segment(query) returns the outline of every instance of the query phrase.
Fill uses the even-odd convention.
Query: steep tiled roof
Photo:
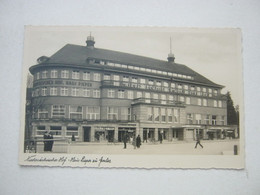
[[[160,60],[132,54],[115,51],[105,49],[93,48],[82,46],[67,44],[53,55],[46,61],[42,62],[49,64],[55,63],[56,64],[70,64],[83,65],[81,66],[87,65],[87,58],[93,58],[106,60],[124,64],[128,64],[135,65],[141,67],[153,69],[181,74],[192,76],[194,79],[193,81],[203,84],[210,85],[217,87],[224,87],[209,80],[203,76],[194,71],[185,65],[174,63],[170,63],[167,61]]]

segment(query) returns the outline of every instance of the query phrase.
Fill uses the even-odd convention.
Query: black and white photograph
[[[239,169],[244,168],[243,90],[242,65],[242,37],[240,29],[232,28],[182,28],[160,27],[106,27],[84,26],[26,26],[25,30],[23,71],[22,112],[20,136],[20,153],[19,164],[24,165],[54,166],[97,167],[174,168],[230,168]]]

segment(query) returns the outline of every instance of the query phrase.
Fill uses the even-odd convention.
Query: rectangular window
[[[171,86],[172,88],[176,88],[176,84],[175,83],[171,83]]]
[[[172,122],[173,120],[173,116],[172,109],[171,108],[167,108],[168,120],[168,122]]]
[[[196,95],[195,86],[191,86],[190,89],[190,94],[192,95]]]
[[[83,111],[82,106],[70,106],[70,118],[73,119],[82,119],[83,113]]]
[[[214,89],[214,96],[217,96],[218,94],[218,90],[216,89]]]
[[[153,117],[152,108],[151,107],[147,107],[147,120],[149,121],[153,121]]]
[[[111,80],[111,75],[109,74],[104,74],[103,79],[104,80]]]
[[[169,87],[169,84],[167,82],[163,82],[163,86],[165,87]]]
[[[183,93],[182,84],[178,84],[178,93]]]
[[[171,103],[174,99],[173,95],[169,95],[169,100]]]
[[[67,126],[66,131],[66,136],[70,136],[75,135],[73,136],[78,136],[78,126]]]
[[[187,115],[187,123],[189,124],[193,124],[193,114],[189,113]]]
[[[60,126],[50,126],[50,131],[53,135],[60,136],[62,131],[62,127]]]
[[[52,108],[52,118],[65,118],[65,106],[63,105],[53,105]]]
[[[179,97],[180,102],[185,102],[185,98],[182,96]]]
[[[79,96],[79,89],[77,88],[72,88],[72,96]]]
[[[161,81],[156,81],[156,85],[159,86],[161,86],[162,85]]]
[[[199,101],[197,102],[200,107],[202,104],[202,100],[200,98],[196,99]]]
[[[57,95],[57,87],[51,87],[50,90],[50,95],[54,95],[52,96]]]
[[[115,67],[117,67],[121,68],[123,66],[121,64],[115,63]]]
[[[140,81],[141,84],[145,84],[146,82],[147,81],[143,78],[141,78]]]
[[[159,98],[158,94],[154,93],[153,95],[153,99],[158,100]]]
[[[42,90],[42,94],[40,95],[45,96],[47,95],[47,87],[43,87]]]
[[[208,125],[210,124],[210,115],[206,115],[205,118],[205,124]]]
[[[43,71],[42,73],[42,77],[43,79],[47,78],[47,71]]]
[[[133,99],[134,98],[133,95],[133,91],[127,91],[128,99]]]
[[[100,81],[101,80],[100,75],[100,73],[94,73],[94,81]]]
[[[207,99],[203,99],[203,106],[207,106],[208,102],[207,104]]]
[[[137,83],[138,81],[139,80],[135,77],[132,77],[132,81],[133,83]]]
[[[201,88],[199,87],[197,87],[197,95],[202,95],[201,92]]]
[[[162,122],[166,122],[166,108],[161,108],[161,120]]]
[[[122,112],[120,114],[121,120],[129,120],[129,108],[127,107],[121,107],[120,111]]]
[[[195,114],[196,124],[201,124],[201,114],[196,114],[196,116]]]
[[[57,70],[51,70],[51,78],[57,78],[58,77],[58,73]]]
[[[127,76],[123,76],[123,81],[125,82],[129,82],[129,77]]]
[[[149,80],[148,83],[149,85],[153,85],[154,83],[154,81],[153,80]]]
[[[134,67],[130,65],[128,65],[128,69],[134,69]]]
[[[68,88],[64,87],[62,87],[61,90],[61,96],[68,96]]]
[[[124,90],[118,90],[118,98],[124,98],[125,92]]]
[[[184,85],[184,93],[187,94],[189,93],[188,89],[188,85]]]
[[[216,125],[216,121],[217,117],[216,115],[212,115],[212,125]]]
[[[39,135],[44,135],[45,131],[46,131],[46,127],[41,125],[42,126],[37,126],[36,134]]]
[[[191,101],[190,97],[186,97],[186,104],[190,104],[191,102]]]
[[[107,119],[110,120],[118,120],[118,108],[116,107],[108,107],[107,115]]]
[[[83,80],[91,80],[90,77],[90,72],[83,72]]]
[[[80,74],[79,71],[73,71],[72,74],[72,79],[79,79],[80,78]]]
[[[115,91],[111,89],[109,89],[108,92],[108,97],[110,98],[114,98],[115,96]]]
[[[179,115],[180,111],[179,109],[174,109],[174,122],[177,123],[179,122],[180,113]]]
[[[161,94],[161,102],[162,104],[166,104],[166,95],[165,94]]]
[[[217,107],[217,100],[214,100],[214,107]]]
[[[84,97],[90,97],[90,89],[84,89],[83,92]]]
[[[113,75],[113,80],[117,81],[121,80],[120,79],[119,75]]]
[[[147,103],[151,103],[151,99],[149,98],[151,98],[151,94],[147,92],[145,92],[145,102]]]
[[[203,96],[207,96],[207,92],[205,87],[202,88],[203,94]]]
[[[69,78],[69,71],[67,70],[62,70],[61,73],[61,78]]]
[[[159,118],[160,115],[159,114],[159,108],[158,107],[154,107],[154,121],[159,121],[160,116]]]
[[[137,92],[137,97],[135,98],[142,98],[142,92],[138,91]]]
[[[100,107],[87,107],[87,111],[85,112],[87,112],[86,117],[88,120],[99,120],[100,118]]]
[[[222,107],[222,101],[220,99],[218,102],[218,107]]]
[[[100,91],[101,90],[95,89],[93,91],[93,97],[96,98],[100,98]]]
[[[45,109],[38,109],[38,118],[41,119],[47,119],[48,117],[48,111]]]

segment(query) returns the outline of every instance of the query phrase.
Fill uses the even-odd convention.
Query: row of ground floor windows
[[[66,137],[66,139],[70,139],[74,135],[77,139],[77,141],[88,142],[122,142],[125,135],[129,141],[135,137],[138,133],[141,137],[142,141],[147,142],[152,141],[165,140],[169,141],[180,140],[196,140],[198,136],[202,139],[224,139],[228,137],[236,138],[234,129],[226,130],[221,129],[209,130],[205,129],[183,128],[143,128],[139,131],[136,130],[136,127],[122,127],[114,128],[116,127],[92,126],[81,127],[75,126],[46,126],[42,125],[36,127],[34,137],[42,137],[46,131],[48,131],[58,138]]]

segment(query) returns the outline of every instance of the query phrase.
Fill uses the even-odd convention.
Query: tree
[[[232,98],[231,99],[231,95],[229,91],[228,91],[226,95],[227,99],[227,124],[230,125],[238,125],[238,113],[235,109]]]

